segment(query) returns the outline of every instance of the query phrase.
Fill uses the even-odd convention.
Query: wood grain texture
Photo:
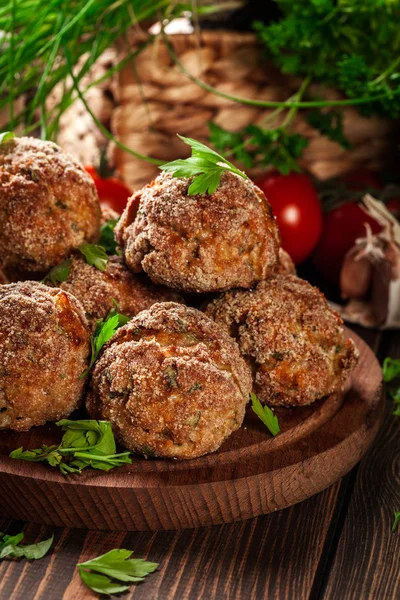
[[[360,460],[375,437],[381,420],[382,406],[381,371],[373,353],[361,339],[357,339],[360,355],[360,360],[345,396],[335,394],[319,403],[316,408],[280,409],[279,414],[282,432],[277,438],[271,438],[250,409],[245,427],[233,435],[218,453],[190,461],[175,462],[134,458],[133,463],[108,474],[87,471],[81,476],[64,477],[57,471],[38,464],[12,460],[7,456],[10,450],[23,444],[27,447],[37,447],[52,440],[34,439],[43,428],[28,433],[29,444],[22,440],[23,435],[12,433],[2,435],[0,446],[0,468],[2,483],[0,490],[0,515],[48,524],[99,529],[140,530],[176,529],[231,522],[275,511],[299,502],[326,488],[346,473]]]
[[[400,554],[400,530],[394,533],[391,530],[394,518],[392,512],[400,510],[400,418],[392,415],[392,406],[388,403],[385,421],[376,442],[359,467],[336,553],[331,568],[324,598],[328,600],[360,598],[358,599],[390,600],[400,598],[399,558]],[[393,343],[386,346],[384,355],[400,358],[400,335],[391,335]]]
[[[151,532],[88,532],[81,530],[55,530],[56,538],[53,552],[43,559],[28,565],[26,561],[17,563],[6,562],[0,563],[0,600],[89,600],[95,597],[81,582],[76,570],[76,564],[116,547],[134,549],[135,556],[148,558],[161,564],[158,571],[147,578],[143,584],[132,586],[131,591],[123,598],[150,600],[229,600],[233,599],[256,600],[263,598],[285,600],[306,600],[310,593],[326,535],[340,489],[340,482],[327,490],[300,504],[283,511],[243,522],[194,530]],[[27,542],[44,539],[55,529],[36,525],[29,525],[25,528]],[[21,531],[22,525],[14,521],[11,525],[0,521],[0,530],[8,525],[11,532]]]

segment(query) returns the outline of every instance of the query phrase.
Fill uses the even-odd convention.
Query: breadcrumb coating
[[[0,429],[8,428],[20,431],[68,416],[80,404],[84,383],[79,377],[88,365],[90,347],[88,326],[80,303],[71,295],[59,289],[53,289],[36,282],[29,281],[0,286]]]
[[[243,357],[247,359],[253,371],[254,384],[253,389],[262,402],[272,405],[297,406],[310,404],[319,398],[341,389],[358,359],[358,352],[353,341],[344,339],[343,322],[339,315],[329,307],[323,294],[307,282],[293,275],[276,275],[260,283],[252,290],[236,290],[228,292],[211,302],[205,312],[237,340]]]
[[[236,342],[211,320],[198,310],[174,303],[160,303],[141,313],[118,331],[108,343],[94,370],[87,400],[87,410],[92,418],[102,418],[111,421],[116,435],[124,446],[143,455],[185,459],[193,458],[217,450],[226,438],[241,426],[251,387],[251,374],[245,362],[241,357]]]
[[[13,139],[0,145],[0,253],[2,265],[6,267],[13,266],[32,272],[45,272],[65,258],[84,241],[94,241],[98,238],[100,223],[100,209],[95,186],[91,178],[77,161],[54,143],[33,138],[23,137]]]
[[[156,302],[170,301],[183,302],[182,298],[175,292],[155,285],[143,275],[134,275],[124,264],[121,257],[115,256],[110,256],[105,271],[101,271],[95,267],[88,264],[81,255],[72,256],[72,263],[68,279],[59,285],[60,288],[74,295],[81,303],[84,309],[91,328],[95,329],[97,319],[105,318],[111,309],[116,308],[113,300],[117,303],[119,312],[129,317],[133,317],[139,312],[148,308]]]
[[[135,272],[145,271],[153,281],[181,291],[194,292],[222,291],[235,287],[247,288],[266,277],[276,265],[280,243],[278,229],[269,204],[261,191],[249,180],[225,171],[214,194],[188,195],[191,179],[177,178],[164,172],[150,184],[132,196],[115,230],[116,238],[122,250],[127,265]]]

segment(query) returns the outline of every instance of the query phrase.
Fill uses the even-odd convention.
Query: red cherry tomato
[[[381,230],[381,226],[373,219],[369,216],[354,202],[347,202],[334,209],[324,216],[323,229],[321,239],[314,254],[313,261],[318,270],[328,282],[334,285],[339,285],[340,271],[345,255],[353,246],[357,238],[365,237],[366,232],[365,223],[369,223],[374,234]]]
[[[128,198],[132,195],[132,191],[118,179],[112,177],[105,179],[100,177],[94,167],[90,166],[85,166],[85,170],[92,176],[98,193],[100,204],[111,208],[121,215],[126,206]]]
[[[303,262],[311,253],[315,247],[320,237],[322,228],[322,212],[317,192],[308,176],[302,173],[292,173],[288,175],[282,175],[278,173],[271,173],[255,182],[261,189],[271,205],[281,233],[282,246],[289,254],[296,264]]]

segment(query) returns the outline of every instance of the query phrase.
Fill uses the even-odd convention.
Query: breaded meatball
[[[244,291],[238,290],[229,292],[212,301],[205,312],[237,339],[242,354],[252,367],[254,378],[254,390],[262,401],[268,404],[289,406],[306,405],[341,388],[358,359],[358,352],[352,339],[345,340],[340,316],[329,307],[323,294],[307,282],[293,275],[276,275],[258,284],[255,289]]]
[[[217,190],[212,194],[187,195],[191,179],[179,178],[163,173],[150,184],[132,196],[115,230],[116,238],[121,248],[127,264],[134,272],[145,271],[153,281],[181,291],[194,292],[222,291],[235,287],[247,288],[266,277],[277,263],[279,243],[279,232],[269,204],[260,189],[249,180],[225,171]],[[136,214],[139,199],[139,208]]]
[[[243,420],[251,386],[251,374],[245,362],[240,356],[236,342],[211,320],[198,310],[174,303],[160,303],[141,313],[118,331],[108,343],[94,370],[86,407],[91,417],[106,419],[112,422],[115,433],[124,446],[143,455],[185,459],[197,457],[216,450],[231,433],[239,428]]]
[[[16,266],[21,269],[34,272],[45,272],[70,254],[70,252],[85,241],[95,241],[99,235],[100,219],[100,209],[95,186],[91,178],[77,161],[54,143],[26,137],[13,139],[0,145],[0,255],[2,263],[5,267]]]
[[[117,302],[119,312],[130,317],[158,302],[169,301],[183,301],[176,292],[155,285],[143,275],[134,275],[124,264],[121,258],[117,256],[112,256],[108,259],[106,270],[102,271],[88,264],[81,255],[72,256],[72,262],[69,275],[65,282],[61,283],[59,287],[74,295],[81,303],[85,311],[87,318],[92,329],[96,326],[96,321],[101,318],[105,318],[109,311],[115,307],[113,300]]]
[[[37,282],[26,282],[0,286],[0,429],[8,428],[20,431],[68,416],[79,404],[83,389],[84,381],[79,378],[88,365],[90,347],[88,326],[81,305],[73,296],[62,290],[50,288]]]

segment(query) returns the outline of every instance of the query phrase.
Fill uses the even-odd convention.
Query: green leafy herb
[[[88,374],[98,357],[101,350],[108,340],[112,337],[119,327],[125,325],[130,319],[125,315],[118,313],[118,306],[114,299],[115,308],[110,311],[105,319],[98,319],[95,330],[91,337],[91,359],[87,370],[82,373],[81,378],[84,378]]]
[[[64,475],[71,473],[81,473],[83,469],[89,467],[99,470],[107,471],[123,464],[131,464],[130,452],[116,453],[116,446],[111,424],[105,421],[87,420],[72,421],[64,419],[56,423],[64,433],[60,444],[51,446],[43,445],[41,449],[28,450],[24,451],[22,447],[11,452],[10,457],[31,462],[42,462],[54,467],[58,467]]]
[[[160,169],[172,174],[175,177],[194,178],[188,190],[189,195],[212,193],[216,190],[220,183],[221,177],[224,172],[233,172],[246,179],[245,174],[219,154],[203,144],[195,140],[178,135],[178,137],[192,148],[192,156],[186,159],[179,159],[162,165]]]
[[[44,284],[48,279],[54,285],[66,281],[70,273],[72,262],[70,258],[63,261],[57,265],[53,267],[42,281]]]
[[[400,416],[400,359],[393,359],[389,357],[386,357],[383,363],[383,378],[386,384],[386,390],[388,394],[391,398],[394,404],[393,415]]]
[[[307,120],[310,125],[321,132],[324,135],[333,141],[338,142],[343,148],[347,149],[351,148],[351,144],[343,132],[342,113],[338,111],[323,112],[317,109],[312,111],[308,114]]]
[[[252,402],[252,408],[255,413],[267,427],[273,436],[276,436],[280,431],[279,423],[277,417],[270,408],[266,405],[263,406],[258,398],[254,393],[250,393],[250,397]]]
[[[348,0],[341,2],[330,0],[298,0],[292,3],[285,0],[275,0],[282,12],[281,18],[266,25],[258,22],[255,26],[260,39],[267,49],[270,57],[283,72],[303,77],[310,77],[314,80],[341,90],[368,114],[375,113],[394,118],[400,112],[400,76],[399,39],[400,11],[398,3],[378,0]],[[321,104],[329,105],[328,101],[321,100]]]
[[[8,132],[4,132],[0,133],[0,144],[4,143],[14,138],[15,136],[15,134],[13,132],[7,131]]]
[[[105,554],[85,562],[78,565],[79,574],[83,582],[96,593],[109,595],[116,594],[129,590],[129,584],[142,582],[146,576],[155,571],[159,564],[143,560],[130,558],[133,552],[125,549],[113,549]]]
[[[106,271],[107,263],[109,258],[106,252],[104,247],[100,245],[84,243],[79,248],[80,251],[85,258],[88,264],[95,267],[101,271]]]
[[[211,122],[209,126],[210,132],[210,140],[217,149],[223,151],[229,151],[232,156],[247,168],[258,166],[273,166],[283,174],[287,174],[292,171],[300,171],[297,160],[301,155],[308,142],[304,137],[296,133],[289,133],[285,127],[270,129],[263,129],[255,125],[250,125],[240,132],[231,133]]]
[[[117,243],[114,236],[114,231],[115,227],[119,220],[118,218],[116,219],[109,219],[106,223],[102,225],[100,232],[101,234],[99,242],[99,245],[102,246],[108,255],[115,255],[117,252]]]
[[[397,528],[399,523],[400,523],[400,511],[394,511],[394,522],[392,528],[392,532],[395,532]]]
[[[20,545],[20,542],[24,539],[24,535],[22,532],[13,536],[7,535],[0,532],[0,560],[7,558],[10,559],[19,558],[23,557],[29,560],[37,560],[43,558],[49,550],[54,540],[54,534],[50,538],[41,542],[29,545]]]
[[[400,376],[400,359],[393,359],[389,357],[385,357],[383,364],[383,376],[385,382],[390,382]]]

